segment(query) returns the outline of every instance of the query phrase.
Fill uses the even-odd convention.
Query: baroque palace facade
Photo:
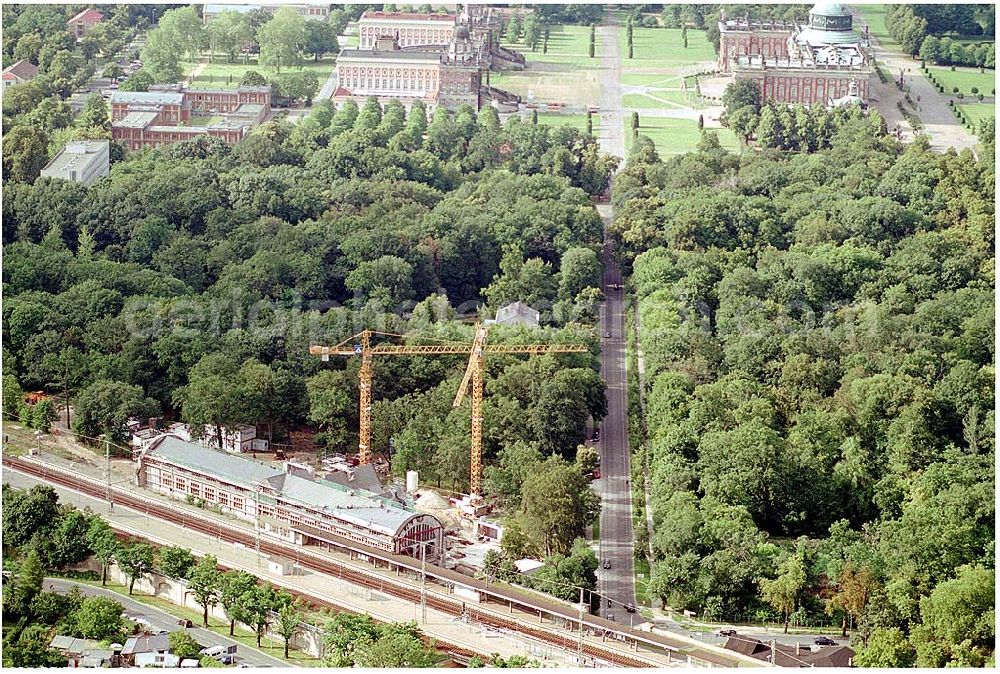
[[[839,3],[818,3],[810,10],[808,24],[773,22],[753,22],[745,18],[726,19],[725,15],[719,23],[720,38],[719,67],[737,80],[749,79],[757,83],[764,100],[777,103],[834,106],[850,103],[867,104],[875,71],[874,60],[867,38],[852,31],[852,14]]]
[[[338,85],[332,97],[336,105],[352,99],[360,104],[368,97],[375,96],[382,104],[396,98],[408,108],[418,99],[430,109],[440,105],[452,110],[466,104],[478,111],[483,105],[516,106],[519,101],[517,96],[484,84],[484,73],[490,69],[505,66],[524,67],[523,55],[496,46],[493,36],[500,25],[490,8],[468,5],[459,15],[365,11],[358,23],[360,46],[356,49],[345,49],[340,52],[336,65]]]

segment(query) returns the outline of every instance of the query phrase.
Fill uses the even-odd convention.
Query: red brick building
[[[112,127],[113,139],[122,141],[131,151],[149,147],[159,147],[204,135],[215,136],[232,145],[242,140],[252,128],[265,120],[270,111],[271,91],[270,87],[243,87],[233,90],[213,90],[185,89],[180,85],[160,85],[147,92],[114,92],[111,101]],[[200,127],[188,125],[192,116],[220,115],[224,118]]]
[[[866,37],[853,32],[851,13],[838,3],[819,3],[810,10],[808,24],[752,22],[746,19],[723,19],[719,22],[720,38],[719,65],[724,72],[731,72],[736,80],[749,79],[757,83],[764,101],[791,104],[836,106],[847,103],[867,103],[874,71],[874,60]]]
[[[452,40],[456,27],[456,19],[455,15],[439,14],[428,14],[397,12],[383,12],[368,10],[363,13],[358,22],[358,30],[360,38],[359,49],[373,49],[378,39],[386,37],[395,38],[401,48],[416,46],[447,46]]]
[[[104,15],[100,12],[92,8],[89,8],[82,11],[67,21],[68,30],[75,36],[77,40],[81,40],[92,27],[104,19]]]
[[[797,25],[791,23],[777,22],[751,22],[745,19],[734,19],[720,22],[719,27],[720,33],[719,66],[723,72],[731,72],[729,65],[741,56],[760,55],[767,57],[788,57],[788,41]]]

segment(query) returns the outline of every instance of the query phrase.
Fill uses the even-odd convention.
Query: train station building
[[[338,544],[359,543],[386,552],[417,557],[425,554],[428,561],[438,560],[443,554],[444,531],[440,521],[432,515],[418,512],[385,495],[373,493],[363,488],[317,477],[304,466],[286,462],[283,470],[262,462],[207,448],[170,434],[160,436],[137,456],[136,484],[177,499],[198,499],[222,512],[257,525],[261,532],[291,543],[336,548]]]

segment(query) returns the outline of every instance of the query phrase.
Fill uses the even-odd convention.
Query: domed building
[[[843,104],[844,100],[867,102],[875,68],[867,37],[854,32],[851,12],[842,4],[821,2],[812,7],[807,22],[752,22],[747,17],[727,20],[724,16],[719,23],[720,39],[719,64],[722,71],[732,73],[735,80],[750,79],[756,82],[765,101],[790,104],[821,105]]]

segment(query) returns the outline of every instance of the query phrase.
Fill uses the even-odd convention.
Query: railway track
[[[211,537],[253,548],[258,540],[251,533],[218,520],[171,507],[116,488],[113,497],[115,503]],[[518,620],[508,619],[491,612],[469,606],[464,602],[425,593],[426,606],[452,616],[467,615],[471,620],[495,629],[515,632],[570,652],[578,651],[579,637],[559,634],[547,629],[532,627]],[[412,603],[420,603],[422,592],[412,587],[377,574],[366,572],[314,553],[306,548],[298,548],[299,564],[304,567],[357,584]],[[76,475],[33,461],[3,455],[3,465],[40,479],[104,500],[108,489],[105,484],[92,478]],[[584,641],[581,651],[583,655],[618,666],[644,668],[663,665],[657,662]],[[288,557],[290,545],[277,543],[262,537],[259,545],[262,553]],[[439,642],[445,648],[467,656],[482,655],[456,645]],[[309,596],[309,600],[343,610],[340,606]]]

